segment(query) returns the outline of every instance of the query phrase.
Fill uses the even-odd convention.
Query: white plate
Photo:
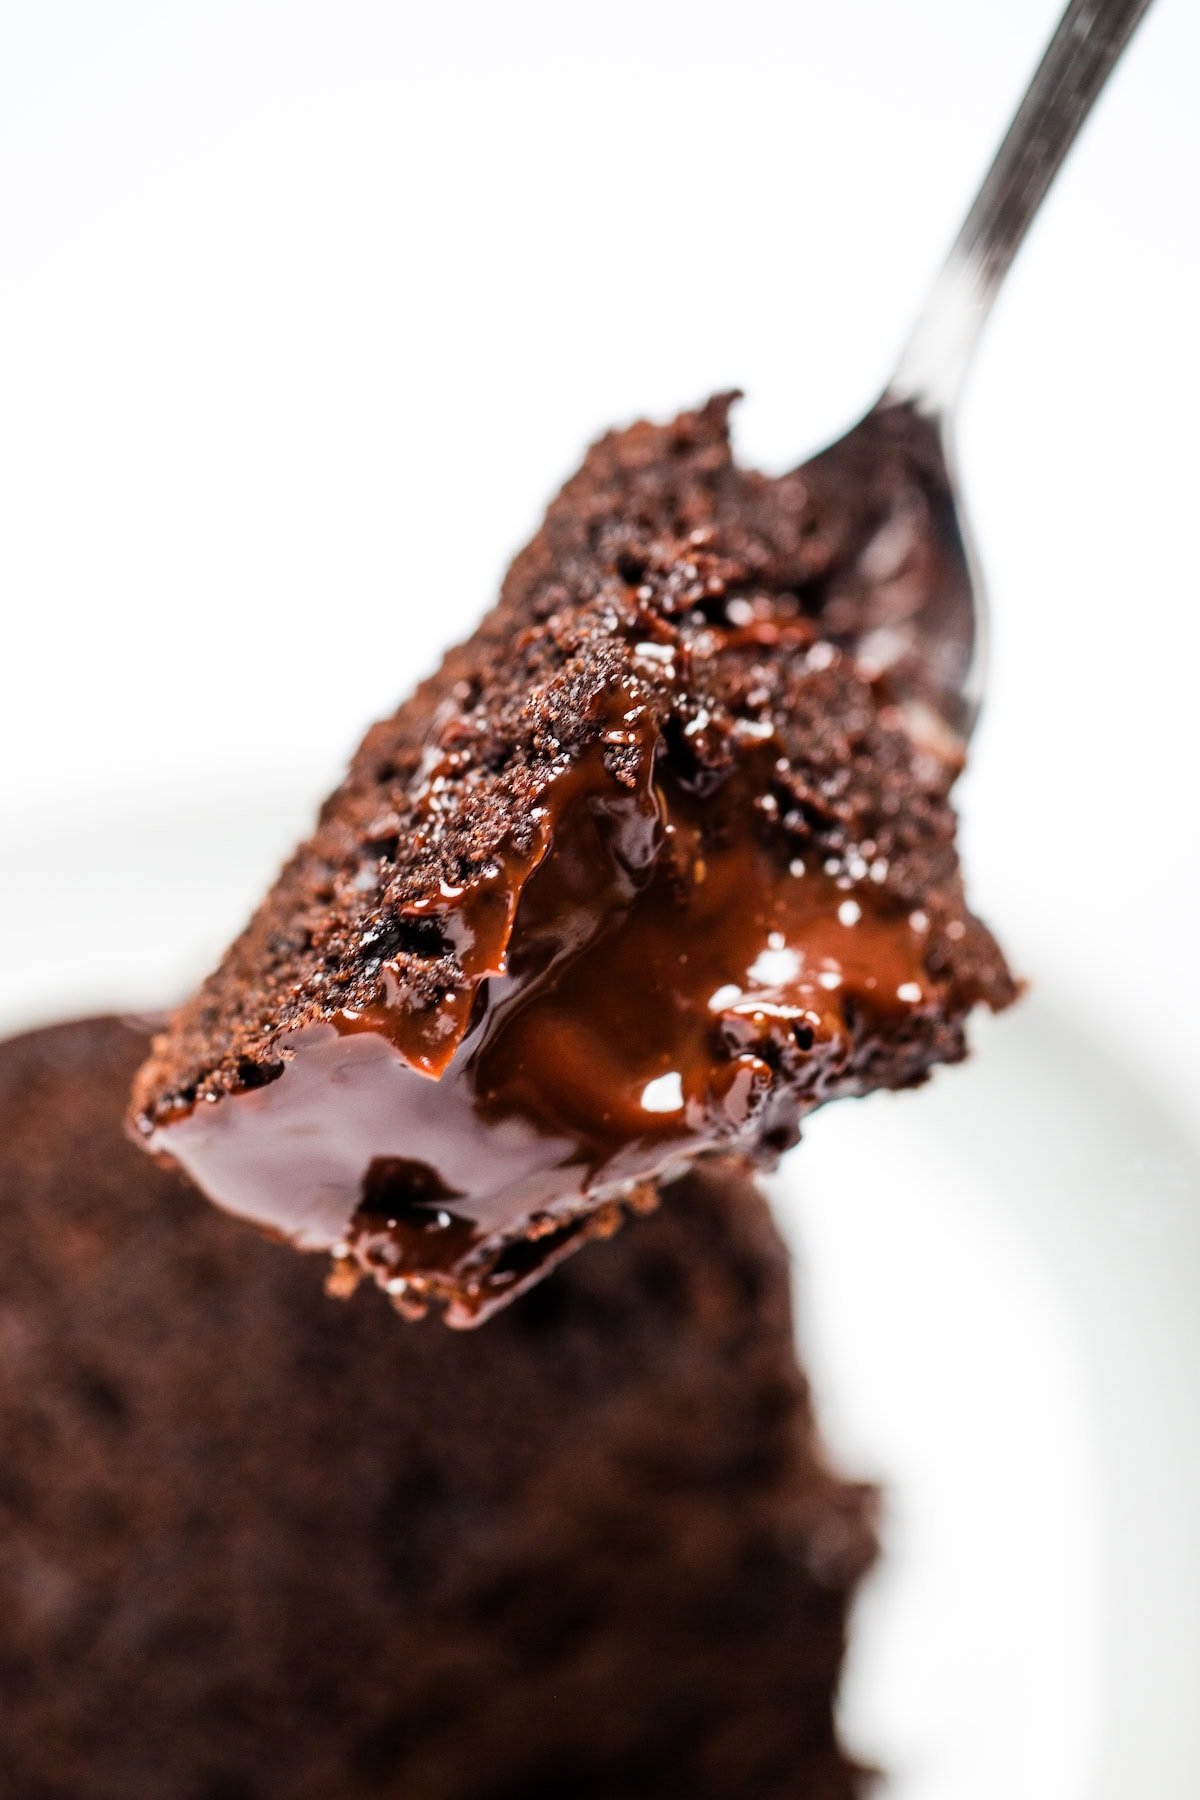
[[[893,1775],[886,1792],[896,1800],[1125,1800],[1133,1794],[1180,1799],[1200,1793],[1200,1714],[1193,1691],[1200,1655],[1200,1163],[1195,1144],[1130,1071],[1034,995],[1003,1019],[979,1021],[972,1062],[938,1074],[924,1092],[846,1104],[817,1116],[776,1184],[779,1212],[798,1255],[801,1333],[822,1403],[824,1429],[845,1465],[881,1476],[888,1494],[885,1560],[861,1606],[844,1712],[854,1742]]]
[[[887,1493],[886,1556],[859,1609],[843,1712],[858,1752],[887,1769],[892,1800],[1126,1800],[1131,1793],[1181,1800],[1200,1791],[1200,1714],[1192,1691],[1200,1647],[1200,1162],[1183,1121],[1169,1116],[1120,1061],[1120,1047],[1093,1043],[1037,994],[1004,1019],[979,1022],[973,1061],[939,1074],[925,1092],[846,1104],[816,1117],[774,1187],[780,1221],[797,1251],[800,1328],[829,1439],[844,1468],[881,1481]],[[8,889],[0,955],[0,1027],[9,1029],[92,1010],[158,1005],[202,970],[245,913],[304,818],[294,802],[234,816],[181,816],[147,834],[124,827],[59,833],[15,846],[20,887]]]

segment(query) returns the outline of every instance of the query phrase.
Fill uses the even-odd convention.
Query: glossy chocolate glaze
[[[432,954],[451,941],[467,981],[424,1010],[385,965],[380,1004],[291,1032],[277,1046],[282,1073],[267,1085],[191,1110],[154,1134],[151,1147],[168,1152],[214,1199],[310,1249],[334,1249],[339,1291],[368,1268],[406,1312],[440,1300],[452,1324],[476,1324],[589,1236],[615,1228],[621,1203],[641,1205],[647,1187],[714,1146],[771,1161],[796,1138],[799,1116],[827,1099],[878,1084],[871,1063],[882,1042],[903,1080],[905,1036],[927,1040],[940,995],[922,955],[928,918],[885,897],[870,876],[798,858],[772,812],[771,771],[779,749],[769,734],[749,735],[716,791],[700,793],[667,762],[631,689],[613,694],[603,744],[567,767],[542,797],[533,852],[493,861],[473,883],[420,908]],[[608,769],[605,747],[627,751],[619,781]]]
[[[157,1038],[135,1084],[130,1125],[141,1142],[191,1173],[211,1198],[312,1249],[333,1249],[339,1292],[369,1268],[404,1311],[442,1302],[454,1323],[473,1323],[693,1159],[715,1150],[769,1164],[795,1138],[802,1114],[831,1096],[906,1085],[964,1052],[964,1019],[976,1000],[1003,1007],[1015,992],[997,945],[964,903],[950,796],[957,761],[899,700],[906,628],[939,574],[921,548],[941,500],[922,475],[921,444],[897,440],[875,473],[837,456],[776,479],[738,468],[730,453],[726,396],[663,427],[639,424],[595,444],[507,575],[497,606],[395,713],[368,731],[346,775],[239,939]]]

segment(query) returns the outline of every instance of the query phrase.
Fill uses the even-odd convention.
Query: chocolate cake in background
[[[598,442],[509,572],[497,607],[396,713],[369,731],[346,777],[241,938],[158,1040],[135,1085],[133,1124],[150,1149],[184,1167],[213,1199],[295,1240],[367,1267],[409,1313],[443,1302],[451,1323],[476,1323],[590,1236],[610,1230],[618,1206],[714,1147],[770,1164],[796,1139],[800,1117],[829,1098],[920,1082],[932,1065],[964,1054],[963,1019],[974,1004],[1006,1005],[1014,988],[996,943],[965,907],[949,794],[958,766],[860,661],[861,636],[921,588],[920,526],[913,566],[881,572],[881,614],[862,571],[886,492],[832,481],[827,460],[776,480],[738,468],[729,449],[726,397],[661,428],[643,423]]]
[[[571,1262],[476,1334],[448,1333],[433,1321],[403,1329],[377,1293],[345,1306],[321,1294],[322,1268],[223,1215],[124,1140],[120,1114],[146,1038],[115,1020],[47,1029],[0,1047],[0,1788],[6,1800],[632,1800],[638,1796],[696,1800],[849,1800],[861,1783],[835,1739],[833,1708],[852,1593],[873,1555],[872,1495],[831,1475],[819,1452],[806,1385],[795,1365],[785,1255],[762,1200],[744,1177],[715,1163],[686,1177],[656,1214]]]

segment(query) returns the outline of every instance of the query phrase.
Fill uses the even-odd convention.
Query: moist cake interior
[[[475,1334],[447,1333],[435,1319],[403,1327],[378,1293],[343,1306],[321,1294],[321,1266],[228,1217],[125,1140],[120,1115],[146,1036],[114,1019],[50,1028],[0,1046],[0,1337],[0,1767],[10,1800],[317,1800],[393,1795],[412,1800],[629,1800],[629,1796],[849,1800],[862,1781],[836,1739],[834,1708],[852,1596],[874,1553],[874,1495],[830,1472],[817,1438],[807,1385],[795,1359],[786,1257],[761,1196],[737,1166],[712,1164],[685,1177],[654,1214],[570,1262]]]

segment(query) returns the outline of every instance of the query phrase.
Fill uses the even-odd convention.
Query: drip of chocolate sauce
[[[699,797],[667,763],[630,696],[617,695],[607,745],[641,752],[614,778],[602,744],[568,767],[541,797],[532,852],[497,858],[465,889],[439,894],[418,910],[435,945],[453,945],[464,979],[434,1007],[419,1008],[385,964],[376,1006],[286,1034],[276,1047],[284,1073],[266,1086],[193,1108],[156,1132],[151,1147],[166,1151],[217,1201],[307,1248],[333,1249],[344,1288],[355,1270],[368,1268],[405,1311],[443,1302],[449,1324],[476,1324],[590,1236],[613,1229],[623,1204],[645,1205],[651,1187],[711,1148],[771,1161],[796,1138],[800,1116],[830,1097],[864,1090],[873,1045],[903,1043],[939,1006],[938,986],[923,966],[924,918],[884,899],[877,887],[799,858],[770,812],[770,740],[750,745],[718,791]]]

